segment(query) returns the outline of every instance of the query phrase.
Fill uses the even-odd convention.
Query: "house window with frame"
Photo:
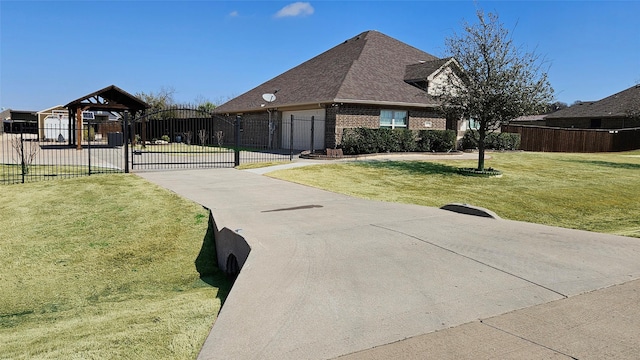
[[[380,128],[390,128],[392,129],[397,128],[407,128],[407,111],[391,110],[381,110],[380,115]]]

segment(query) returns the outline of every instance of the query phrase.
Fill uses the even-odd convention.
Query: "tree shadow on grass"
[[[375,161],[370,161],[355,163],[359,166],[375,169],[391,170],[411,174],[434,175],[448,175],[457,174],[457,167],[432,162],[420,161],[383,161],[373,160]]]
[[[215,245],[214,232],[215,229],[211,213],[209,214],[209,218],[207,231],[203,239],[203,242],[199,253],[195,261],[195,265],[196,269],[200,275],[201,280],[213,287],[218,288],[217,296],[223,305],[230,290],[233,284],[233,279],[227,276],[223,271],[219,269],[217,262],[217,257]]]
[[[610,162],[606,161],[590,160],[563,160],[569,162],[580,163],[597,166],[608,167],[617,169],[636,170],[640,170],[640,164],[626,163]]]

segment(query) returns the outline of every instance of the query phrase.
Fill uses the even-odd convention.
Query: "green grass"
[[[43,178],[50,179],[58,179],[88,175],[89,167],[85,165],[29,165],[25,177],[25,182],[40,182]],[[22,169],[21,165],[9,164],[0,164],[0,184],[22,183]],[[123,171],[117,168],[100,167],[92,166],[91,168],[92,174],[105,173],[118,173]]]
[[[465,161],[453,160],[429,162],[415,161],[371,161],[312,166],[271,172],[270,176],[362,198],[439,207],[448,203],[465,203],[490,209],[503,218],[584,230],[640,237],[640,151],[633,152],[592,154],[538,153],[517,152],[511,153],[493,153],[485,165],[503,171],[503,176],[499,178],[484,178],[464,176],[456,173],[458,167],[476,167],[476,161]]]
[[[197,354],[230,287],[229,281],[215,269],[211,235],[208,226],[208,211],[133,175],[114,174],[0,187],[0,261],[2,268],[0,283],[0,359],[116,358],[137,359],[193,359]]]
[[[222,147],[210,145],[200,146],[202,145],[190,145],[183,143],[169,143],[167,144],[148,144],[144,146],[139,144],[135,145],[134,148],[135,150],[139,150],[147,152],[167,152],[190,153],[224,153],[232,151],[226,147]]]
[[[290,161],[273,161],[269,162],[265,162],[245,163],[240,165],[236,167],[237,169],[242,170],[261,168],[286,164],[290,164],[292,162]]]

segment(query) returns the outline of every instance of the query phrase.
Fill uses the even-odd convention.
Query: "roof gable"
[[[356,36],[268,81],[216,108],[215,112],[221,113],[260,110],[263,103],[261,95],[265,93],[271,93],[278,89],[277,99],[271,106],[280,107],[338,102],[383,103],[401,103],[426,106],[435,104],[434,100],[423,91],[409,84],[404,81],[406,66],[422,61],[429,62],[438,58],[376,31],[367,31]]]
[[[407,65],[405,71],[404,80],[409,83],[413,82],[422,81],[430,78],[447,63],[452,59],[450,58],[445,58],[429,61],[424,61],[414,64]]]
[[[640,111],[640,85],[635,85],[627,89],[598,101],[592,102],[581,102],[564,109],[557,111],[546,116],[546,119],[565,118],[595,118],[618,117],[623,117],[628,116],[630,111]]]
[[[72,108],[81,107],[86,110],[119,111],[129,110],[133,112],[143,110],[150,107],[148,104],[114,85],[112,85],[102,89],[70,102],[64,106],[67,108]]]

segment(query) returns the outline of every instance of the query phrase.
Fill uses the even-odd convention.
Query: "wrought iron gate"
[[[188,108],[170,108],[144,114],[124,123],[129,125],[124,127],[124,145],[127,156],[126,172],[133,170],[155,169],[232,167],[248,163],[291,161],[294,155],[293,142],[285,148],[274,145],[274,135],[272,130],[277,128],[264,119],[222,116],[198,109]],[[294,127],[290,128],[292,137]]]
[[[129,124],[126,145],[132,170],[143,169],[193,168],[232,167],[236,164],[235,160],[234,139],[234,124],[226,119],[215,116],[209,112],[196,109],[182,108],[170,108],[150,113],[146,113],[132,120]]]

